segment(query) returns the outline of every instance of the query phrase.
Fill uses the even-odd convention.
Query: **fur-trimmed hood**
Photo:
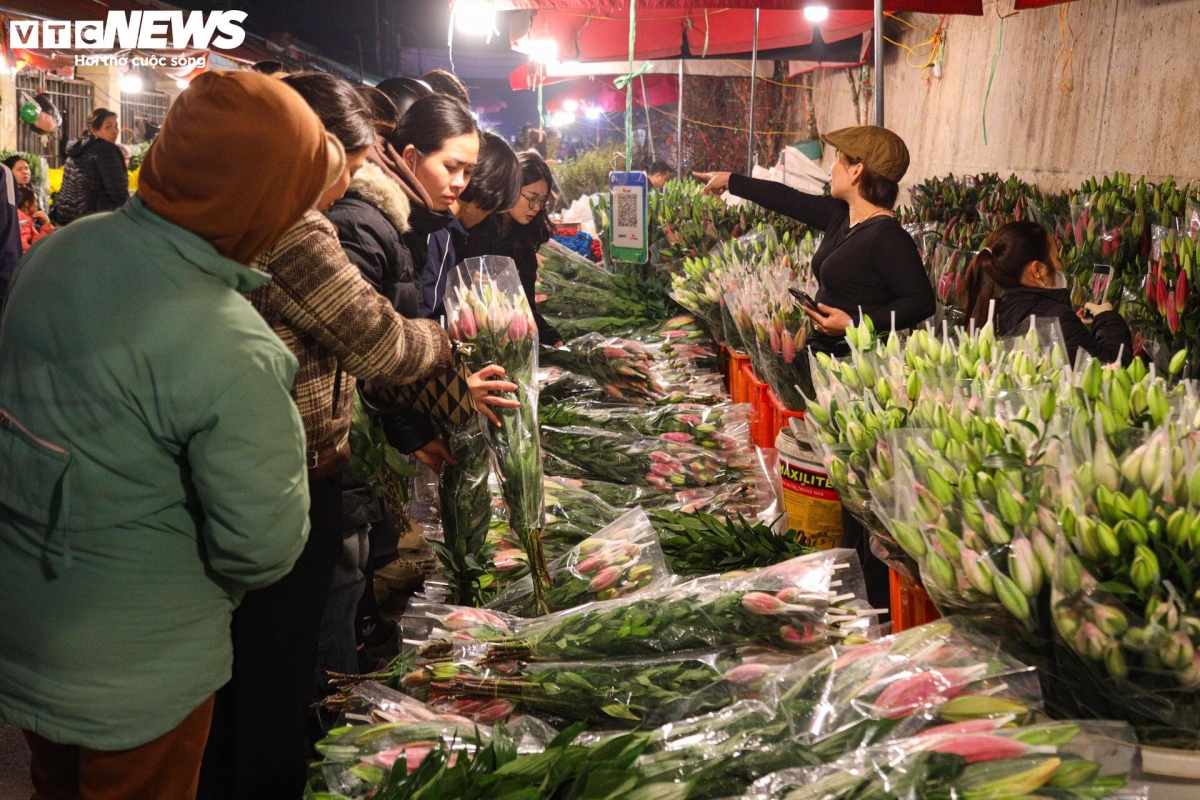
[[[375,164],[367,160],[356,174],[348,189],[347,194],[356,196],[377,209],[392,223],[401,234],[407,233],[411,228],[409,221],[411,213],[411,203],[404,189]]]

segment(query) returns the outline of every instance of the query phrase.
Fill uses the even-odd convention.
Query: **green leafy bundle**
[[[765,567],[815,552],[804,536],[794,531],[778,534],[767,524],[749,521],[742,516],[717,516],[701,513],[684,514],[667,510],[655,510],[648,515],[658,534],[664,554],[672,571],[681,576],[694,576]]]

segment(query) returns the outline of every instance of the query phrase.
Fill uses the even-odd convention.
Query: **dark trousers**
[[[289,575],[270,587],[247,593],[232,619],[234,659],[231,681],[217,693],[210,737],[204,756],[198,798],[207,800],[299,800],[307,780],[307,763],[315,757],[308,738],[308,723],[321,622],[335,566],[342,552],[341,477],[309,480],[311,530],[304,550]]]
[[[888,566],[871,552],[868,532],[859,520],[843,508],[842,515],[842,547],[856,551],[863,570],[869,602],[872,607],[879,609],[890,609],[890,579]],[[889,617],[880,617],[880,622],[886,621]]]

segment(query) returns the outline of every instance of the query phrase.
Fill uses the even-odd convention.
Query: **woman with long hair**
[[[540,344],[558,346],[562,344],[562,337],[537,309],[535,295],[538,249],[551,238],[552,229],[549,217],[548,205],[555,190],[555,185],[550,169],[536,152],[526,151],[516,155],[521,168],[521,190],[516,204],[504,213],[490,216],[472,230],[460,258],[489,255],[508,256],[514,260],[537,325]]]
[[[1006,336],[1027,330],[1030,318],[1059,319],[1070,359],[1074,360],[1080,348],[1107,363],[1120,359],[1123,364],[1129,364],[1133,355],[1132,335],[1127,323],[1109,303],[1087,304],[1077,312],[1071,305],[1069,288],[1059,257],[1059,247],[1050,232],[1035,222],[1021,221],[1006,224],[992,233],[967,269],[967,312],[969,319],[979,327],[992,320],[997,335]]]
[[[449,210],[469,183],[479,158],[480,132],[470,113],[459,101],[438,93],[417,99],[405,113],[394,131],[372,152],[344,198],[334,203],[328,214],[351,261],[400,313],[413,320],[422,317],[422,277],[433,234],[446,228],[454,217]],[[391,444],[404,453],[411,453],[436,472],[451,458],[431,420],[422,414],[393,414],[384,422]],[[498,379],[504,371],[493,365],[471,376],[470,386],[477,408],[495,424],[500,424],[490,406],[509,406],[518,402],[495,393],[514,391],[515,385]]]

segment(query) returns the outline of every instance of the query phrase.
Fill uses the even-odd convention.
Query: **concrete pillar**
[[[0,149],[17,150],[17,116],[18,110],[17,105],[16,82],[9,72],[5,71],[0,74]]]
[[[121,70],[119,66],[113,65],[99,65],[95,66],[80,66],[76,68],[75,75],[77,79],[90,82],[93,87],[93,109],[102,107],[120,113],[121,107],[121,97],[120,86]]]

